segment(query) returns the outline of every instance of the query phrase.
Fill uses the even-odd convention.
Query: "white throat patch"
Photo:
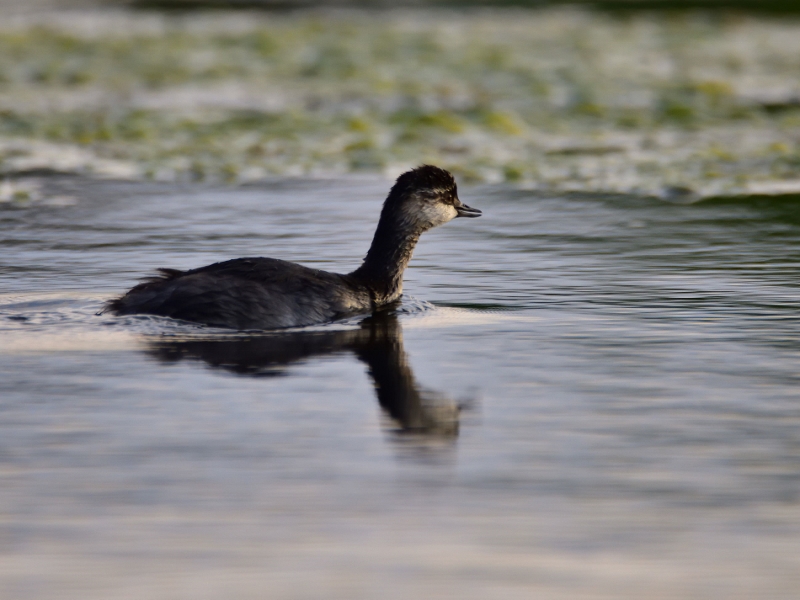
[[[457,212],[454,206],[438,202],[425,202],[419,208],[419,219],[425,224],[430,227],[435,227],[448,222],[457,216]]]

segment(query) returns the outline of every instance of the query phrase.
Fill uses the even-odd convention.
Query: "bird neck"
[[[402,294],[404,272],[411,258],[422,231],[409,225],[391,211],[384,210],[382,214],[371,245],[362,265],[350,275],[359,280],[372,291],[374,300],[377,305],[383,305],[397,300]]]

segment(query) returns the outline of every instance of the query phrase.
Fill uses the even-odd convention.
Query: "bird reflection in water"
[[[351,352],[368,367],[368,372],[373,380],[378,402],[393,424],[392,430],[400,435],[407,434],[428,439],[452,440],[457,437],[459,428],[459,414],[464,405],[455,402],[443,394],[421,388],[415,378],[403,345],[402,331],[398,318],[393,311],[375,313],[362,321],[358,329],[264,333],[245,337],[168,340],[161,339],[149,342],[148,353],[163,362],[172,362],[185,359],[205,361],[209,366],[245,376],[272,376],[284,374],[287,366],[314,357]]]

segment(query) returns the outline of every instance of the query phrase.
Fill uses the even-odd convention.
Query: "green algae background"
[[[692,12],[613,15],[564,8],[543,10],[482,10],[314,11],[288,14],[233,12],[170,14],[126,11],[70,13],[21,18],[0,27],[0,172],[7,176],[55,171],[125,178],[243,182],[274,176],[327,176],[364,172],[390,176],[425,161],[449,168],[466,182],[503,182],[544,190],[636,193],[681,199],[742,194],[794,193],[800,190],[800,19]]]

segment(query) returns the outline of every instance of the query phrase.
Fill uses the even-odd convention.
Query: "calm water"
[[[156,266],[188,268],[235,256],[267,255],[343,272],[356,267],[367,248],[388,183],[376,180],[282,181],[250,187],[216,188],[58,178],[39,181],[35,200],[0,203],[0,595],[5,598],[622,598],[796,598],[800,583],[800,284],[800,221],[796,198],[711,201],[683,205],[635,197],[547,196],[499,187],[463,189],[462,200],[485,211],[482,219],[457,221],[424,235],[406,278],[406,300],[397,313],[293,333],[238,336],[157,319],[96,316],[101,304]]]

